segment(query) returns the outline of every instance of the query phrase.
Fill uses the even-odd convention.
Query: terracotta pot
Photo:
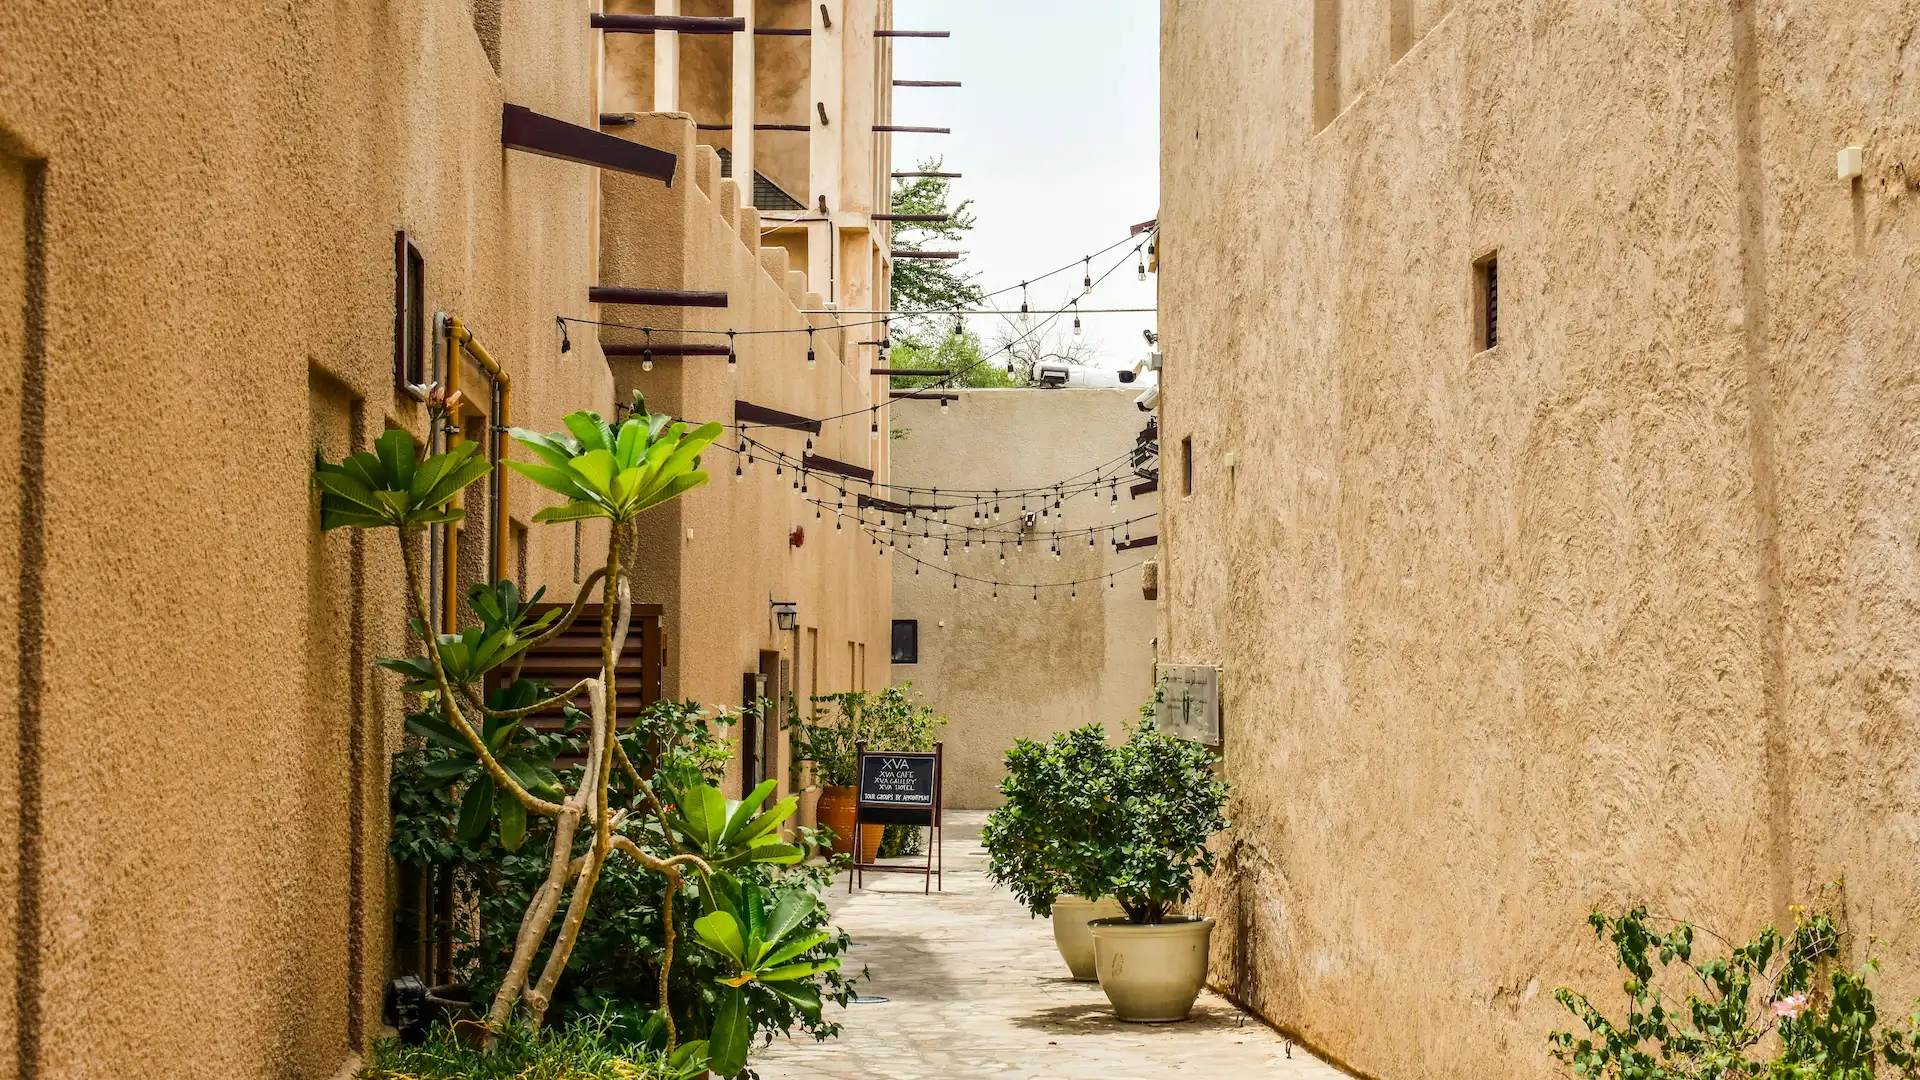
[[[819,823],[833,831],[832,850],[834,854],[847,854],[851,852],[855,817],[855,792],[853,787],[824,786],[821,790],[816,811]]]
[[[1063,896],[1053,902],[1051,920],[1056,946],[1069,968],[1073,979],[1080,981],[1094,981],[1097,977],[1093,938],[1088,924],[1092,919],[1119,918],[1125,913],[1116,900],[1107,897],[1094,902],[1078,896]]]
[[[1212,918],[1187,916],[1152,925],[1135,925],[1121,919],[1095,920],[1090,924],[1099,981],[1119,1020],[1136,1022],[1161,1023],[1186,1020],[1206,976]]]
[[[884,836],[884,826],[863,826],[861,830],[862,834],[861,855],[860,862],[870,864],[876,861]]]

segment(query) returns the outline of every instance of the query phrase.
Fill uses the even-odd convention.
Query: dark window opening
[[[1194,485],[1194,473],[1192,441],[1189,435],[1181,440],[1182,494],[1188,496],[1193,495]]]
[[[1477,352],[1491,349],[1499,345],[1499,287],[1497,253],[1490,253],[1475,263],[1474,271],[1475,343]]]
[[[918,664],[918,621],[897,619],[892,621],[891,650],[891,662],[895,664]]]
[[[395,372],[398,392],[406,393],[410,386],[425,384],[428,380],[426,371],[428,322],[425,310],[424,279],[424,258],[404,230],[396,233],[396,279]]]

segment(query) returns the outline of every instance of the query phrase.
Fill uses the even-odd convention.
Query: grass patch
[[[464,1044],[452,1026],[437,1026],[421,1046],[408,1046],[396,1040],[381,1040],[374,1045],[371,1063],[358,1074],[359,1080],[669,1080],[676,1075],[661,1054],[610,1035],[604,1022],[586,1021],[558,1030],[547,1030],[531,1035],[517,1029],[503,1033],[493,1054]]]

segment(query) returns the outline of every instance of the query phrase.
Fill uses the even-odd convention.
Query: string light
[[[1022,297],[1019,315],[1020,321],[1024,326],[1030,322],[1030,314],[1027,293],[1027,283],[1023,281],[1021,287],[1022,293]]]
[[[1083,289],[1092,289],[1092,281],[1090,271],[1090,266],[1091,256],[1083,257]]]
[[[729,330],[728,336],[727,368],[729,374],[737,374],[737,356],[735,346],[735,331]]]
[[[1142,255],[1137,268],[1137,273],[1138,281],[1143,282],[1147,281],[1147,271],[1145,265],[1144,258]],[[1138,248],[1135,252],[1138,253]]]
[[[649,371],[653,370],[653,354],[651,346],[651,328],[644,331],[646,338],[643,350],[642,371]]]
[[[1080,316],[1078,310],[1078,299],[1073,301],[1074,314],[1073,327],[1073,335],[1077,338],[1082,336],[1082,325]]]
[[[808,344],[806,360],[808,370],[812,371],[816,369],[816,356],[814,346],[814,330],[810,325],[806,331]]]

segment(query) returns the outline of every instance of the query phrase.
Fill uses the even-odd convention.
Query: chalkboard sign
[[[936,743],[933,752],[868,752],[862,743],[857,748],[857,778],[855,807],[855,836],[864,839],[854,844],[853,872],[847,877],[850,892],[863,880],[863,872],[921,873],[928,878],[924,893],[943,877],[943,833],[941,815],[942,744]],[[892,825],[918,826],[930,829],[923,866],[874,863],[861,856],[869,842],[878,843],[872,827]]]
[[[868,753],[861,757],[857,799],[867,806],[931,808],[936,800],[935,774],[937,765],[933,753]]]

